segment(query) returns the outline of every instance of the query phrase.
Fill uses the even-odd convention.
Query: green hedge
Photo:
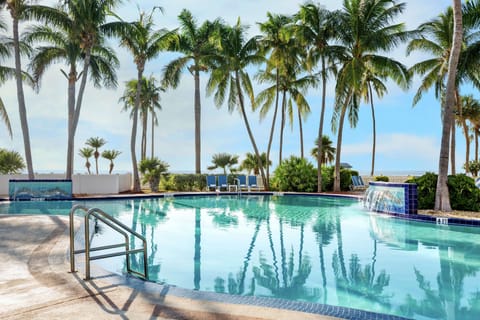
[[[449,189],[450,199],[450,203],[453,210],[480,211],[480,189],[477,188],[473,179],[463,174],[462,174],[448,176],[447,184]],[[417,183],[418,201],[418,209],[424,210],[427,209],[433,209],[435,204],[435,195],[438,176],[433,173],[427,173],[422,176],[413,178],[411,178],[405,182],[410,183]]]
[[[206,191],[206,174],[170,174],[167,176],[162,178],[160,185],[161,190],[168,191],[190,192],[193,191]]]

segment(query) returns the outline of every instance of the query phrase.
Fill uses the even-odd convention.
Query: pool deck
[[[321,315],[252,305],[227,303],[181,297],[159,291],[145,290],[139,285],[132,286],[113,281],[118,276],[106,274],[99,276],[92,274],[94,279],[87,281],[83,279],[84,272],[70,273],[68,258],[69,241],[68,234],[68,217],[47,216],[0,215],[0,319],[189,319],[251,320],[256,319],[340,319]]]

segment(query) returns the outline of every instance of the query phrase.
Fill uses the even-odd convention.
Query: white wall
[[[116,174],[108,175],[110,174],[92,175],[73,175],[72,180],[72,190],[73,194],[116,194],[131,190],[131,185],[132,181],[130,172],[126,174]],[[9,181],[10,179],[27,180],[28,176],[25,174],[21,174],[17,175],[0,175],[0,196],[8,196]],[[63,179],[66,177],[62,174],[36,174],[35,179]]]

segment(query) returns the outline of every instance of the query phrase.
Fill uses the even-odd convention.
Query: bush
[[[453,210],[480,211],[479,200],[480,202],[480,190],[476,187],[473,179],[463,174],[453,175],[448,177],[447,185],[448,185],[450,197],[450,203]],[[408,183],[417,183],[418,201],[418,209],[433,209],[435,204],[435,195],[438,176],[433,173],[427,173],[420,177],[412,178],[406,181]]]
[[[322,167],[322,190],[327,191],[333,191],[334,179],[334,166],[328,167]],[[355,175],[359,175],[357,171],[343,168],[340,172],[341,188],[342,191],[346,191],[350,190],[350,187],[352,183],[351,177]]]
[[[26,167],[23,159],[21,155],[17,152],[12,150],[12,151],[0,148],[0,174],[13,174],[20,173]]]
[[[379,175],[381,176],[376,176],[374,180],[374,181],[385,182],[389,182],[389,178],[387,176]]]
[[[196,191],[200,191],[205,190],[206,186],[206,174],[172,174],[167,177],[169,178],[162,179],[161,184],[161,189],[168,191],[178,191],[185,192]]]
[[[283,160],[279,166],[275,169],[271,184],[273,190],[297,192],[315,192],[317,189],[317,170],[312,164],[305,159],[293,156],[292,155],[289,159]]]

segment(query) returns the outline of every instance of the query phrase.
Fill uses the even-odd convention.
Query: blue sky
[[[419,84],[417,78],[410,90],[405,92],[393,85],[389,86],[389,92],[382,100],[376,99],[377,141],[376,174],[386,174],[396,171],[437,171],[441,130],[440,105],[430,92],[412,109],[412,98]],[[118,101],[123,92],[125,82],[136,77],[136,68],[129,53],[118,47],[117,41],[111,41],[111,46],[116,49],[121,65],[118,71],[118,88],[114,90],[87,87],[76,137],[75,171],[85,173],[84,160],[78,155],[78,151],[89,137],[98,136],[109,141],[103,149],[115,149],[122,152],[115,162],[115,172],[131,171],[129,146],[131,130],[131,123],[128,113],[121,112],[122,106]],[[60,71],[65,65],[55,65],[46,72],[38,95],[26,87],[26,103],[28,111],[34,170],[38,172],[64,172],[66,160],[66,81]],[[126,1],[116,12],[128,22],[138,17],[138,7],[148,12],[153,6],[161,5],[164,10],[163,16],[159,11],[155,14],[157,26],[172,29],[178,26],[177,17],[183,8],[188,8],[200,23],[220,17],[233,25],[239,16],[243,24],[250,25],[249,35],[259,34],[256,23],[265,21],[267,12],[289,14],[295,13],[302,2],[289,0],[235,1],[220,0],[212,1],[178,0],[174,1],[141,1],[139,6],[135,1]],[[194,172],[194,152],[193,81],[191,75],[187,72],[182,76],[181,85],[175,90],[170,89],[161,96],[162,111],[158,113],[159,125],[155,130],[155,155],[170,164],[170,170],[176,172]],[[225,106],[220,109],[216,108],[211,98],[206,97],[203,88],[209,76],[203,75],[201,80],[202,92],[202,171],[206,172],[214,153],[223,152],[238,155],[241,161],[247,152],[253,152],[241,115],[237,112],[230,114]],[[372,134],[372,123],[369,105],[362,105],[358,125],[353,129],[345,125],[341,162],[348,162],[362,173],[370,173]],[[19,122],[15,83],[11,80],[0,88],[0,94],[5,104],[13,126],[14,138],[10,140],[4,127],[0,125],[0,147],[20,151],[23,155],[23,142]],[[426,1],[405,1],[407,6],[403,15],[399,17],[398,22],[405,22],[408,29],[412,29],[442,12],[452,2],[444,0]],[[309,154],[318,131],[320,91],[311,88],[307,96],[312,111],[304,124],[305,153]],[[260,151],[266,151],[271,120],[271,114],[261,122],[258,113],[250,112],[248,116]],[[298,124],[294,123],[292,129],[287,125],[284,138],[284,157],[300,154]],[[145,75],[159,78],[162,69],[174,56],[166,53],[146,65]],[[336,144],[336,136],[331,131],[330,123],[334,96],[333,83],[329,84],[325,132]],[[409,66],[425,57],[417,53],[406,57],[404,45],[389,54]],[[461,132],[457,129],[457,170],[461,170],[464,160],[465,143]],[[274,168],[278,163],[278,125],[271,154]],[[329,9],[340,9],[343,2],[331,0],[320,2]],[[100,159],[100,170],[108,171],[108,160]],[[2,19],[7,19],[8,14],[2,11]],[[40,1],[40,3],[52,3],[56,1]]]

